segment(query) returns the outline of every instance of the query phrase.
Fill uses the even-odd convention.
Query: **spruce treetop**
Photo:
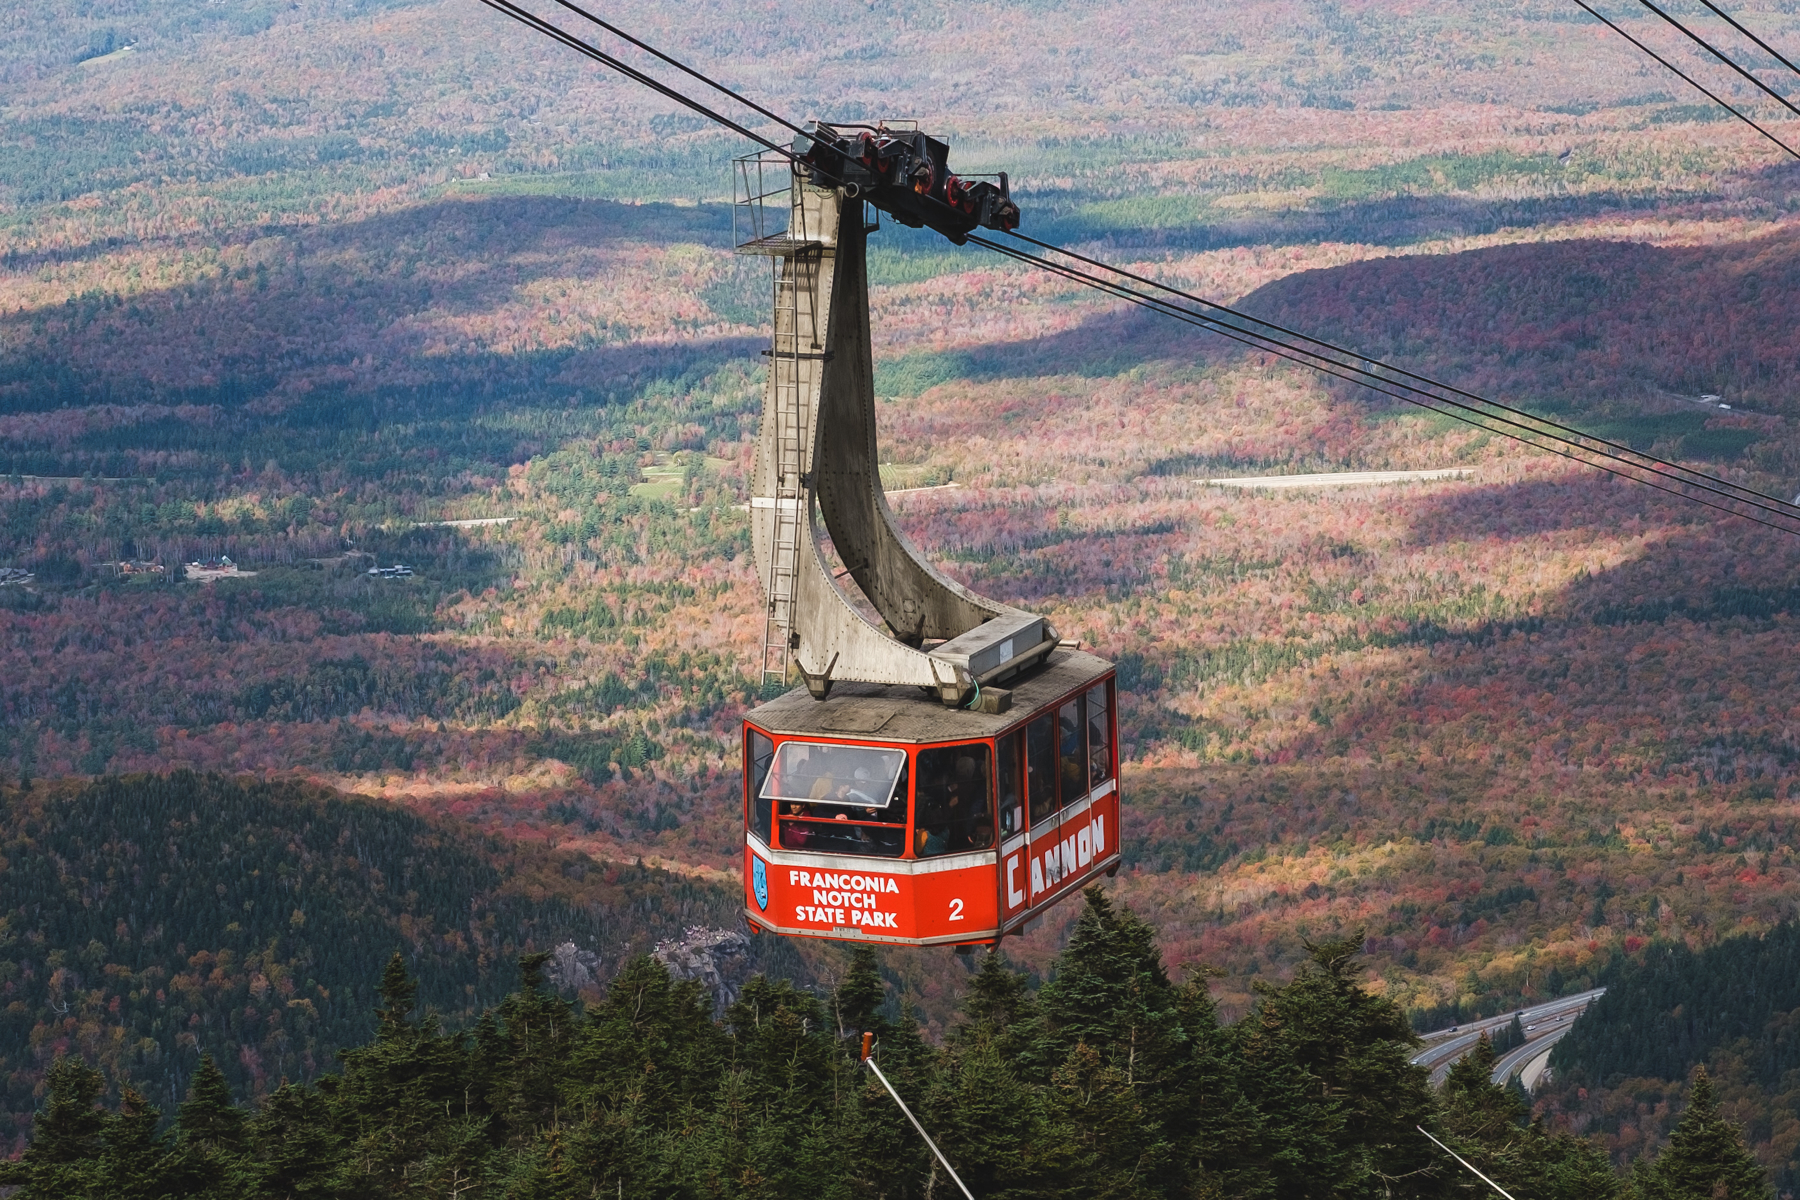
[[[378,1040],[386,1040],[406,1036],[411,1028],[410,1019],[416,1004],[417,984],[407,971],[401,953],[397,950],[390,958],[385,966],[379,990],[380,1005],[375,1012],[379,1023]]]
[[[222,1071],[210,1055],[203,1055],[189,1088],[188,1097],[180,1106],[177,1117],[177,1140],[181,1143],[201,1146],[211,1150],[236,1153],[244,1150],[246,1114],[234,1105],[229,1085]]]
[[[1740,1128],[1720,1114],[1713,1084],[1703,1065],[1695,1073],[1688,1104],[1664,1151],[1649,1168],[1640,1171],[1636,1180],[1641,1200],[1768,1200],[1771,1194],[1765,1173],[1745,1145]]]

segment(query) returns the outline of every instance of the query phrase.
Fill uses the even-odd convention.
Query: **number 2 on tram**
[[[781,934],[904,944],[991,944],[1120,862],[1116,706],[1112,664],[1078,650],[1057,650],[1043,666],[1012,685],[1010,710],[995,714],[946,708],[912,689],[841,683],[823,703],[798,690],[750,712],[744,728],[745,913],[753,927]]]

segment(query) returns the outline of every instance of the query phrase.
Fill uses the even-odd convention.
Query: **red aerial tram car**
[[[745,912],[753,927],[780,934],[904,944],[992,944],[1099,874],[1115,872],[1120,859],[1116,703],[1113,665],[1079,650],[1057,649],[1042,665],[1010,681],[1011,708],[1001,713],[947,709],[915,688],[842,683],[821,703],[798,689],[751,712],[744,729]]]
[[[978,595],[928,562],[896,522],[880,482],[866,255],[869,207],[960,241],[977,228],[1013,228],[1019,216],[1005,185],[949,176],[946,143],[913,130],[846,130],[817,123],[790,153],[737,161],[737,250],[774,262],[769,373],[747,508],[764,597],[764,687],[803,685],[749,712],[744,725],[745,915],[752,928],[785,935],[920,945],[994,943],[1120,860],[1115,681],[1112,664],[1064,643],[1046,618]]]

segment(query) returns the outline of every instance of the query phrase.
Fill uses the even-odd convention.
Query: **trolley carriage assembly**
[[[753,540],[766,604],[762,662],[765,683],[784,683],[796,672],[806,685],[752,711],[745,725],[745,913],[752,927],[787,934],[914,944],[990,944],[1119,862],[1116,711],[1112,665],[1061,645],[1045,618],[979,596],[933,569],[897,527],[879,481],[866,260],[866,206],[962,242],[975,228],[1014,228],[1019,216],[1002,175],[996,184],[949,174],[947,143],[916,131],[815,125],[795,144],[795,157],[759,155],[737,160],[737,251],[773,259],[773,338],[750,500]],[[827,563],[826,537],[880,623],[863,616]]]

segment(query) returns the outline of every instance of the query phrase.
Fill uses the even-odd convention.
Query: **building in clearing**
[[[256,573],[243,571],[229,556],[221,556],[185,564],[185,576],[189,581],[202,582],[209,582],[220,579],[251,576]]]

